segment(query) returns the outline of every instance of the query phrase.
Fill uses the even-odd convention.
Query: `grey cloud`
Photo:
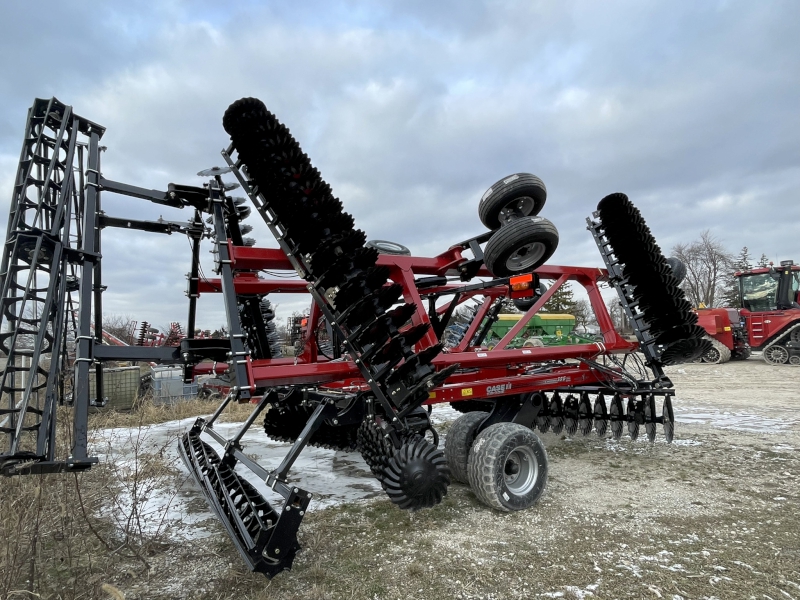
[[[43,30],[52,38],[47,48],[61,48],[76,61],[48,61],[47,49],[33,49],[26,67],[5,67],[4,114],[0,122],[0,166],[16,162],[26,107],[35,95],[53,93],[84,115],[108,126],[103,168],[106,177],[160,189],[170,181],[199,185],[195,171],[221,162],[219,151],[227,142],[220,118],[230,102],[244,95],[260,97],[291,130],[369,237],[397,240],[421,254],[432,254],[483,230],[475,210],[482,192],[498,178],[517,171],[533,171],[547,183],[550,197],[543,213],[560,227],[561,244],[553,262],[596,265],[601,263],[583,223],[604,194],[624,190],[641,209],[665,251],[709,228],[733,250],[747,244],[754,253],[797,258],[793,232],[799,219],[800,141],[800,49],[794,29],[800,13],[796,3],[510,2],[357,2],[282,4],[243,3],[223,10],[211,2],[104,8],[86,1],[70,12],[54,6]],[[159,322],[185,319],[181,290],[188,256],[174,237],[147,241],[142,236],[119,249],[141,257],[132,263],[108,254],[108,305],[123,309],[158,298]],[[107,197],[106,208],[143,218],[189,218],[142,202]],[[5,55],[36,30],[15,12],[2,49]],[[214,327],[222,320],[218,303],[202,312]],[[275,246],[265,228],[252,216],[259,242]],[[3,198],[10,197],[11,172],[0,174]],[[68,21],[71,28],[56,28],[58,18]]]

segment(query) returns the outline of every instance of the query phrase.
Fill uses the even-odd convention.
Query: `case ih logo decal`
[[[510,390],[512,386],[510,382],[505,384],[500,384],[486,387],[486,393],[490,395],[501,394],[508,390]]]

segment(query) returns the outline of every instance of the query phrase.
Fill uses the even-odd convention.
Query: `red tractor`
[[[800,292],[800,266],[796,265],[790,259],[780,262],[780,267],[759,268],[735,274],[739,282],[739,291],[742,308],[740,313],[752,349],[762,351],[764,360],[770,364],[785,364],[800,365]]]
[[[698,361],[709,363],[722,363],[732,359],[744,360],[750,356],[751,350],[761,351],[765,361],[772,365],[785,364],[800,365],[800,291],[800,267],[787,259],[777,269],[773,266],[734,273],[738,280],[741,309],[721,308],[697,309],[698,325],[704,328],[713,345]]]
[[[734,308],[704,308],[695,310],[698,316],[698,325],[704,328],[707,333],[707,337],[711,340],[712,346],[697,362],[701,362],[717,364],[726,362],[730,360],[745,360],[750,356],[751,350],[746,332],[738,310]]]

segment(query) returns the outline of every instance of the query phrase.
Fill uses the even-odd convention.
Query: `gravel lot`
[[[661,598],[800,598],[800,524],[797,517],[800,469],[799,367],[771,367],[755,356],[748,361],[714,365],[692,364],[669,368],[676,390],[676,441],[667,446],[660,431],[655,444],[639,441],[542,435],[550,457],[550,481],[541,502],[531,510],[503,515],[478,504],[467,487],[453,484],[444,502],[434,509],[411,514],[396,509],[383,497],[352,501],[309,513],[301,530],[302,550],[293,569],[269,581],[246,572],[219,524],[205,521],[206,535],[187,544],[172,540],[151,562],[149,581],[123,575],[114,584],[130,598],[189,597],[220,598]],[[350,478],[359,471],[357,454],[336,453],[348,466]],[[201,512],[203,503],[189,503]]]

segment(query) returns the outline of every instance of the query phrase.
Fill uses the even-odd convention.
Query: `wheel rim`
[[[767,361],[774,364],[781,364],[785,363],[788,359],[788,351],[784,347],[780,346],[774,346],[764,351],[764,356]]]
[[[719,350],[713,346],[703,357],[703,361],[704,360],[709,363],[716,363],[720,360],[721,356]]]
[[[503,207],[499,212],[498,219],[501,224],[506,224],[516,219],[530,215],[534,210],[536,203],[534,199],[528,196],[524,196],[515,199]]]
[[[508,490],[516,495],[524,495],[531,491],[535,486],[538,476],[538,464],[532,449],[526,446],[519,446],[510,452],[506,459],[504,470],[505,484]]]
[[[544,244],[540,242],[534,242],[522,246],[512,253],[506,261],[506,268],[511,271],[519,271],[528,268],[537,263],[546,252],[546,248]]]
[[[793,356],[789,358],[789,363],[793,365],[800,365],[800,356]]]

